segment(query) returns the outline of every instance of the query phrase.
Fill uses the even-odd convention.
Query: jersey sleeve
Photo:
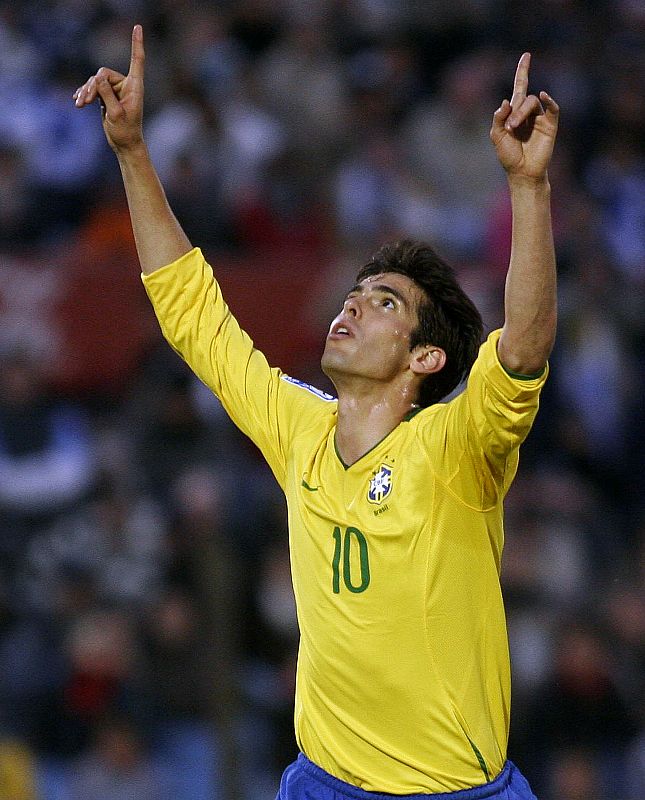
[[[471,371],[464,391],[447,405],[443,430],[445,457],[437,468],[443,472],[442,479],[468,504],[483,509],[497,502],[508,490],[517,470],[519,447],[528,435],[538,410],[540,392],[547,378],[548,365],[539,377],[531,378],[513,376],[506,371],[499,360],[497,349],[501,329],[492,332],[482,346]]]
[[[283,488],[288,450],[297,426],[307,425],[320,414],[325,401],[287,378],[278,368],[270,367],[263,353],[254,347],[253,341],[240,326],[223,299],[221,290],[200,250],[196,248],[174,262],[141,278],[156,314],[164,337],[194,372],[218,397],[231,419],[259,448]]]

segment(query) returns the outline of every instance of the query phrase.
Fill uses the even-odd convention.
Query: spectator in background
[[[85,410],[77,404],[59,401],[45,387],[42,363],[26,352],[15,351],[0,358],[0,547],[3,557],[3,570],[11,568],[38,526],[43,526],[86,494],[91,485],[94,469],[94,454],[91,431]]]
[[[165,535],[165,520],[158,505],[147,495],[133,488],[120,485],[114,477],[104,476],[98,481],[91,499],[70,514],[62,516],[52,527],[36,538],[29,547],[23,589],[31,608],[42,613],[65,611],[59,607],[65,596],[65,589],[74,574],[88,583],[97,602],[111,608],[121,608],[136,612],[145,609],[158,595],[163,574]]]
[[[288,550],[285,541],[267,546],[257,590],[257,609],[267,653],[270,679],[273,685],[270,703],[265,703],[263,710],[267,715],[274,735],[268,758],[269,763],[276,773],[286,764],[296,758],[298,752],[293,731],[293,707],[295,691],[295,670],[298,652],[298,638],[299,634],[295,603],[291,583],[291,575]],[[260,693],[256,690],[255,694],[256,700]]]
[[[526,739],[522,745],[529,766],[527,770],[538,794],[549,789],[549,776],[560,761],[559,769],[567,773],[570,767],[561,763],[563,752],[585,751],[589,757],[574,760],[575,771],[581,775],[580,783],[588,787],[591,776],[581,779],[590,758],[599,766],[600,786],[597,790],[599,798],[619,800],[624,784],[624,777],[628,748],[638,731],[633,711],[628,705],[618,686],[609,649],[599,630],[587,622],[576,621],[563,624],[556,644],[552,671],[540,689],[535,692],[523,728]],[[560,796],[554,793],[553,800]]]
[[[495,77],[499,71],[498,60],[489,52],[484,50],[467,55],[444,70],[439,93],[425,103],[413,107],[403,127],[403,136],[411,170],[426,183],[431,192],[440,195],[443,214],[437,225],[439,233],[438,243],[456,259],[472,258],[480,255],[484,234],[484,210],[503,181],[494,153],[487,140],[489,121],[484,110],[495,106]]]
[[[581,749],[572,748],[559,750],[555,754],[549,786],[544,796],[544,800],[608,800],[621,795],[616,795],[610,790],[611,794],[607,794],[602,790],[603,778],[600,767],[593,754]]]
[[[423,234],[432,238],[441,234],[442,213],[438,208],[431,189],[423,185],[410,170],[406,169],[397,135],[393,133],[366,131],[366,135],[358,140],[348,158],[340,164],[335,174],[333,186],[339,238],[354,248],[373,248],[382,236],[393,238],[404,236],[416,237]]]
[[[150,121],[149,129],[151,153],[166,181],[179,218],[183,220],[212,247],[232,246],[233,242],[230,199],[225,195],[227,175],[227,157],[231,143],[224,138],[221,119],[205,93],[190,76],[179,74],[174,77],[176,99],[164,105]]]
[[[601,151],[590,162],[586,172],[586,184],[598,203],[601,211],[602,235],[619,271],[628,286],[641,290],[645,285],[645,160],[642,153],[642,140],[632,140],[621,131],[604,142]],[[645,102],[639,96],[640,114],[645,114]]]
[[[129,717],[109,715],[102,720],[96,731],[92,748],[77,761],[70,779],[70,800],[155,800],[171,800],[172,795],[164,789],[162,777],[149,755],[141,732]]]
[[[208,700],[212,676],[209,672],[203,637],[203,623],[198,606],[183,589],[172,588],[167,590],[147,612],[143,619],[141,640],[143,645],[144,679],[143,683],[151,697],[151,704],[156,726],[171,726],[173,722],[202,721],[208,718]]]
[[[164,385],[156,378],[156,395],[152,403],[146,398],[147,412],[139,433],[137,444],[137,457],[148,480],[150,491],[168,508],[172,507],[171,492],[177,478],[188,468],[197,463],[213,462],[221,446],[220,437],[214,437],[215,431],[198,412],[193,395],[191,380],[186,374],[176,372],[172,375],[163,377]]]
[[[256,66],[259,86],[269,108],[288,129],[294,149],[315,162],[318,169],[330,164],[329,157],[347,136],[348,108],[343,72],[324,29],[317,26],[314,21],[288,20],[282,37],[264,53]]]
[[[167,765],[167,781],[172,791],[172,800],[216,800],[219,796],[217,773],[219,754],[218,742],[211,725],[211,686],[216,677],[211,672],[202,609],[184,590],[171,586],[149,610],[142,621],[141,632],[143,669],[141,675],[141,687],[146,696],[150,714],[151,744],[154,748],[156,761]]]
[[[40,751],[56,757],[77,757],[86,751],[104,719],[113,714],[125,714],[141,720],[144,716],[145,696],[138,682],[141,666],[141,654],[134,621],[126,613],[108,610],[95,606],[88,611],[77,616],[69,622],[63,641],[63,650],[66,662],[63,676],[56,691],[52,693],[49,704],[43,707],[38,746]]]
[[[0,247],[8,248],[34,242],[37,238],[38,223],[34,189],[29,180],[26,160],[21,150],[13,145],[0,143]]]
[[[106,152],[101,137],[101,131],[95,120],[88,119],[81,122],[68,114],[66,99],[70,91],[69,80],[79,67],[60,57],[52,66],[52,82],[27,82],[8,106],[0,127],[4,139],[22,153],[26,166],[29,183],[34,193],[33,224],[37,224],[39,240],[50,243],[62,236],[68,235],[82,222],[89,207],[94,188],[104,166]]]
[[[645,786],[645,728],[644,728],[629,750],[627,761],[627,779],[626,800],[640,800]]]
[[[5,800],[36,800],[37,796],[36,789],[36,778],[35,761],[31,752],[20,741],[0,736],[0,796]]]
[[[606,305],[588,294],[584,305],[571,309],[562,325],[563,334],[557,357],[568,368],[560,370],[556,378],[564,412],[571,422],[577,420],[578,445],[590,467],[601,479],[617,472],[625,445],[628,425],[628,406],[637,372],[624,338],[615,320],[606,318]]]
[[[616,666],[615,675],[623,695],[631,707],[635,709],[641,725],[645,724],[645,691],[641,679],[645,672],[645,593],[629,570],[625,569],[614,582],[613,589],[608,592],[605,607],[604,621],[609,631],[608,639],[611,645]]]
[[[5,585],[1,585],[0,606],[0,732],[7,737],[29,746],[36,753],[41,754],[43,723],[52,707],[54,699],[64,682],[66,673],[63,635],[44,620],[27,611],[17,600],[14,592],[10,595]]]

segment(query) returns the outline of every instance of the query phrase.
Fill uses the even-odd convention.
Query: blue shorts
[[[329,774],[300,753],[297,760],[286,769],[283,775],[276,800],[391,800],[401,798],[408,800],[484,800],[537,800],[524,777],[513,763],[508,761],[502,771],[493,781],[471,789],[460,790],[455,792],[430,794],[398,795],[369,792],[347,783]]]

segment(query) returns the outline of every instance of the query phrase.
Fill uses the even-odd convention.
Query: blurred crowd
[[[270,358],[291,373],[329,390],[317,366],[326,327],[357,269],[384,240],[405,237],[429,239],[453,263],[491,330],[502,321],[502,290],[510,243],[510,208],[503,175],[487,136],[493,111],[510,92],[516,60],[525,49],[533,53],[531,88],[548,90],[562,107],[561,130],[550,174],[560,281],[560,326],[538,420],[524,448],[519,475],[508,497],[504,576],[514,680],[510,756],[519,763],[542,800],[642,800],[645,796],[645,474],[645,6],[641,0],[262,0],[48,0],[38,3],[0,1],[0,797],[4,800],[272,800],[281,770],[296,754],[291,718],[298,633],[290,585],[284,502],[256,451],[231,425],[214,399],[161,340],[142,289],[117,164],[104,141],[98,109],[76,110],[70,95],[101,64],[127,71],[132,24],[142,22],[147,46],[145,136],[173,208],[192,239],[215,265],[232,308]]]

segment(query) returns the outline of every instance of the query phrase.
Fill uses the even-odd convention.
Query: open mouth
[[[329,334],[329,338],[338,339],[350,337],[353,335],[351,330],[346,324],[339,322],[332,326]]]

